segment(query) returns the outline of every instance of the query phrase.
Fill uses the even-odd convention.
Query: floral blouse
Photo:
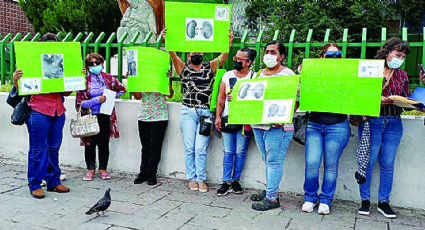
[[[161,121],[168,120],[168,107],[166,103],[166,95],[160,93],[148,92],[142,92],[142,96],[140,110],[138,117],[138,120],[143,121]]]

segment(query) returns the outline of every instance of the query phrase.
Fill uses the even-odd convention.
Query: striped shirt
[[[398,95],[400,96],[407,97],[411,95],[409,84],[408,76],[406,71],[399,69],[394,69],[393,75],[389,81],[388,85],[382,90],[382,96],[387,97],[394,95]],[[395,105],[381,105],[380,115],[383,116],[396,116],[400,115],[403,111],[403,109],[402,108]],[[384,77],[382,85],[384,88],[386,81],[386,80]]]

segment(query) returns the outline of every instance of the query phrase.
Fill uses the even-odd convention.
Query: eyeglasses
[[[101,61],[97,61],[93,62],[85,61],[85,64],[88,66],[94,66],[95,63],[97,67],[98,66],[102,63]]]
[[[235,56],[233,56],[233,61],[244,62],[248,61],[250,59],[246,58],[242,58]]]
[[[340,51],[327,51],[325,55],[326,58],[341,58],[342,56],[342,52]]]

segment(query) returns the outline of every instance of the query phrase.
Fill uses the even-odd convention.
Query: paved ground
[[[388,230],[425,229],[425,210],[411,210],[399,208],[394,208],[398,214],[398,218],[394,220],[389,220],[378,214],[374,205],[371,216],[367,217],[356,215],[357,203],[346,201],[334,201],[331,214],[327,216],[318,215],[316,212],[307,214],[300,211],[303,196],[288,194],[280,194],[282,208],[265,212],[258,212],[251,209],[252,202],[248,199],[249,195],[259,191],[247,189],[243,195],[230,194],[225,197],[215,196],[218,185],[210,185],[209,193],[202,193],[188,190],[185,181],[165,178],[159,178],[159,183],[155,186],[149,186],[145,183],[140,185],[133,185],[134,175],[112,173],[113,179],[106,181],[102,181],[98,178],[90,182],[82,181],[83,170],[67,167],[61,167],[68,177],[65,184],[71,188],[71,192],[66,194],[47,193],[46,198],[39,200],[30,197],[26,183],[26,164],[4,159],[0,159],[0,229],[107,229],[111,230],[128,229],[282,229],[383,229]],[[111,190],[112,203],[108,211],[109,217],[88,216],[84,214],[103,194],[108,186]]]

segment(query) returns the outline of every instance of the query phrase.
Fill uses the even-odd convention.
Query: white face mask
[[[278,63],[277,58],[277,56],[270,54],[265,54],[263,58],[263,61],[265,65],[269,68],[275,67]]]

